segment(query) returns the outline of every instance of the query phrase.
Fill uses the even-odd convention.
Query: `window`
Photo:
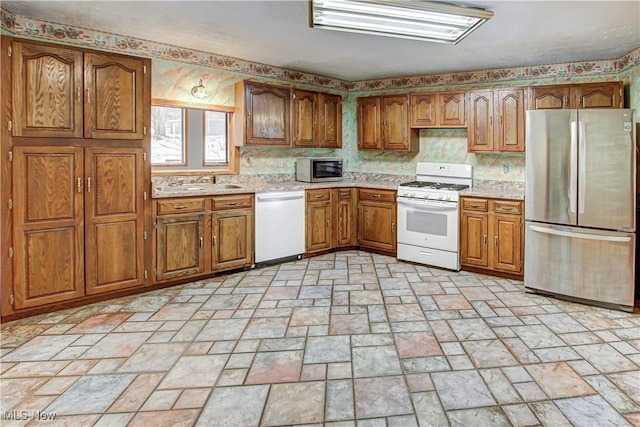
[[[237,149],[230,141],[233,108],[214,106],[201,106],[181,105],[174,101],[153,100],[152,110],[151,155],[152,165],[154,172],[170,171],[175,172],[177,167],[187,170],[201,170],[237,173],[237,167],[234,163]]]
[[[175,165],[186,166],[185,150],[185,130],[184,109],[179,107],[157,106],[152,106],[151,131],[151,158],[152,164],[165,165]]]
[[[204,111],[205,120],[204,139],[204,165],[213,165],[223,163],[227,163],[228,159],[227,152],[228,128],[228,114],[223,112],[215,111]]]

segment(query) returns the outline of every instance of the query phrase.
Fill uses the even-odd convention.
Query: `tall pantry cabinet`
[[[147,159],[150,141],[146,131],[150,123],[151,60],[24,40],[2,37],[2,134],[0,172],[2,187],[0,210],[1,239],[0,248],[2,317],[32,313],[62,306],[72,300],[87,300],[98,295],[115,293],[146,285],[149,267],[145,265],[145,252],[150,250],[150,240],[146,239],[149,221],[150,164]]]

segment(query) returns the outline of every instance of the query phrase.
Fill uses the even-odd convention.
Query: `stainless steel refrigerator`
[[[634,285],[636,181],[634,110],[626,109],[594,109],[590,110],[545,110],[527,111],[526,122],[525,261],[524,284],[527,291],[540,292],[575,298],[628,311],[634,308]]]

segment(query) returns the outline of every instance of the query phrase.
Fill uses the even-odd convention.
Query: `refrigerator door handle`
[[[533,225],[529,225],[529,229],[537,232],[565,237],[574,238],[579,238],[583,239],[604,241],[615,242],[629,242],[631,239],[631,237],[624,237],[601,235],[585,233],[576,233],[568,231],[558,230],[553,229],[549,228],[545,228]]]
[[[578,130],[576,121],[572,121],[570,124],[570,134],[571,138],[570,155],[569,178],[568,194],[569,198],[569,208],[571,213],[576,213],[577,205],[577,174],[575,169],[577,164],[578,148]]]
[[[579,140],[579,175],[578,190],[579,212],[580,214],[584,213],[585,207],[586,187],[586,133],[585,124],[583,121],[579,121],[578,142]]]

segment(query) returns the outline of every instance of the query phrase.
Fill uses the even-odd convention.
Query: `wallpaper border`
[[[353,81],[346,81],[329,77],[258,63],[197,50],[184,48],[116,34],[22,17],[0,7],[0,32],[15,36],[38,40],[51,41],[64,44],[146,57],[170,60],[254,76],[350,92],[357,91],[370,91],[451,85],[468,85],[534,79],[545,80],[563,79],[580,76],[606,76],[620,73],[640,64],[640,46],[617,59],[554,64],[435,74],[430,74],[406,77]]]

